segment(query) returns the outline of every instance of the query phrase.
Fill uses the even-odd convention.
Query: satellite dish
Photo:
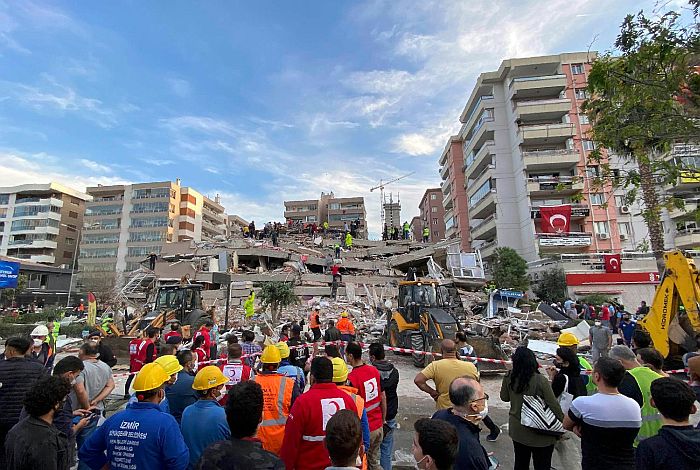
[[[393,305],[392,301],[389,299],[388,299],[384,302],[384,306],[388,309],[391,309]]]

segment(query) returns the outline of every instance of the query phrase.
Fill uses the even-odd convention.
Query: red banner
[[[541,219],[541,229],[543,233],[570,233],[571,209],[571,204],[566,205],[548,206],[540,206],[539,210]]]
[[[603,254],[605,269],[606,273],[621,273],[621,254]]]
[[[608,273],[600,272],[598,273],[580,273],[566,274],[566,281],[568,286],[604,285],[608,286],[620,284],[659,284],[659,274],[655,272],[636,272]]]

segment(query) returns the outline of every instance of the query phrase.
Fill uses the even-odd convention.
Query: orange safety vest
[[[342,335],[343,334],[354,334],[355,330],[354,326],[351,321],[347,318],[341,318],[338,322],[336,326]]]
[[[350,395],[354,402],[357,408],[358,418],[362,421],[362,416],[364,409],[364,399],[358,395],[358,389],[353,387],[347,386],[338,386],[338,388],[344,391]],[[360,454],[360,456],[362,463],[361,470],[367,470],[367,461],[365,451]]]
[[[319,321],[318,320],[318,315],[315,310],[312,310],[312,311],[309,316],[309,327],[312,328],[318,328],[321,326]]]
[[[272,374],[260,374],[255,377],[255,381],[262,387],[264,398],[264,403],[262,419],[257,431],[257,438],[261,440],[264,449],[279,455],[283,441],[286,422],[290,412],[294,384],[294,380],[278,373]]]

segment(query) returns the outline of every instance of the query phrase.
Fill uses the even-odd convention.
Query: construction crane
[[[386,182],[384,182],[380,179],[379,185],[372,188],[370,188],[370,192],[379,189],[380,191],[380,207],[381,229],[383,230],[385,223],[385,214],[384,210],[385,198],[384,192],[385,186],[391,184],[415,174],[415,172],[411,172],[411,173],[404,175]]]

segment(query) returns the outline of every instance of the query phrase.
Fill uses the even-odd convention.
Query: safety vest
[[[651,398],[650,387],[652,382],[662,376],[646,367],[637,367],[628,371],[635,379],[641,391],[643,399],[643,405],[641,409],[642,421],[641,427],[634,444],[635,447],[643,440],[656,435],[661,428],[663,424],[661,415],[657,409],[651,405]]]
[[[53,327],[52,331],[50,335],[54,343],[54,345],[56,344],[60,329],[60,322],[58,321],[54,321],[53,323]]]
[[[131,372],[136,372],[140,370],[143,366],[143,362],[139,361],[139,356],[140,346],[145,341],[141,338],[135,338],[129,342],[130,369]]]
[[[355,334],[355,330],[354,326],[351,321],[347,318],[341,318],[338,322],[336,326],[342,335],[344,334],[349,335]]]
[[[592,395],[597,392],[597,387],[592,379],[592,375],[585,374],[584,377],[584,382],[587,380],[586,386],[587,394]],[[582,356],[578,356],[580,368],[587,371],[592,371],[593,369],[592,365]]]
[[[315,310],[312,310],[312,311],[309,316],[309,328],[320,328],[320,323],[318,320],[318,315]]]
[[[353,240],[351,235],[349,234],[348,234],[345,239],[346,246],[350,247],[352,244]]]
[[[323,225],[324,229],[328,229],[329,227],[329,226],[328,222],[324,222]]]
[[[357,408],[358,419],[362,420],[362,415],[364,411],[364,399],[358,395],[358,391],[356,388],[348,386],[340,386],[339,384],[338,388],[348,393],[353,400]],[[362,464],[362,470],[367,470],[367,460],[365,452],[362,452],[360,456]]]
[[[103,318],[101,324],[101,328],[106,332],[104,333],[109,333],[110,329],[110,324],[113,323],[113,319],[110,317],[107,317]]]
[[[140,370],[143,365],[146,364],[147,358],[146,353],[147,355],[147,350],[149,345],[154,344],[153,340],[149,339],[145,339],[140,343],[138,347],[138,351],[136,359],[137,364],[139,368],[136,370]],[[156,348],[154,346],[151,362],[155,360],[157,356]]]
[[[285,427],[291,408],[291,402],[294,384],[294,380],[278,373],[271,374],[261,374],[257,376],[255,380],[262,387],[264,398],[264,403],[262,421],[258,427],[257,436],[262,442],[263,448],[278,455],[282,446],[285,431]]]
[[[428,236],[430,235],[430,229],[426,227],[426,228],[423,229],[423,236],[427,237]]]

